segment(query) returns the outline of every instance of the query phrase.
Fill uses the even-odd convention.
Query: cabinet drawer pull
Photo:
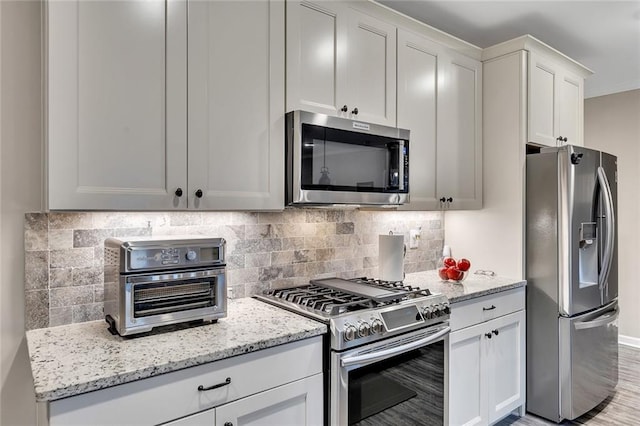
[[[226,422],[225,421],[224,426],[233,426],[233,423],[231,422]]]
[[[485,336],[490,339],[492,338],[492,334],[490,333],[485,333]]]
[[[183,191],[182,188],[177,188],[175,191],[175,195],[176,197],[180,197],[183,195]]]
[[[499,330],[495,329],[491,331],[493,332],[492,333],[496,335],[496,336],[499,335]]]
[[[198,388],[198,391],[206,391],[219,388],[230,384],[231,382],[231,378],[229,377],[227,377],[225,381],[221,383],[213,385],[209,387],[205,387],[202,385],[201,384]]]
[[[348,110],[348,109],[347,105],[344,105],[341,109],[342,112],[347,112]]]
[[[354,115],[357,115],[359,111],[357,107],[353,109],[351,113]]]
[[[483,311],[488,311],[496,309],[496,306],[494,305],[490,305],[492,306],[488,308],[484,307],[483,306]]]

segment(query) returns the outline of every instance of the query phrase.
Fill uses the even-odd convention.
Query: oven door
[[[448,341],[450,329],[447,322],[443,324],[374,343],[340,353],[335,351],[331,356],[331,382],[330,387],[331,425],[397,425],[408,424],[433,426],[446,424],[448,405]]]

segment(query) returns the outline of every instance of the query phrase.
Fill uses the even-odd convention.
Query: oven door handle
[[[421,347],[438,340],[447,334],[451,331],[451,327],[445,327],[444,329],[434,334],[424,338],[399,346],[371,353],[342,358],[341,363],[342,367],[347,367],[356,364],[375,362],[381,360]]]

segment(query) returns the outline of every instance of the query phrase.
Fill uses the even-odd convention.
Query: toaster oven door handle
[[[227,377],[225,381],[208,387],[203,387],[205,386],[201,385],[197,388],[199,392],[200,391],[206,391],[216,389],[231,384],[231,378]]]

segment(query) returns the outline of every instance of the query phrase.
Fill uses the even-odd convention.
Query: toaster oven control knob
[[[186,253],[186,259],[190,261],[192,261],[196,260],[197,256],[197,253],[193,250],[188,250]]]
[[[353,340],[356,336],[357,331],[356,327],[352,325],[347,325],[344,331],[344,339],[345,341],[349,341]]]
[[[381,333],[383,332],[384,328],[382,321],[378,319],[376,319],[372,321],[371,326],[371,330],[372,334],[376,334]]]
[[[358,335],[361,337],[369,336],[371,328],[369,324],[365,322],[364,322],[360,324],[358,328]]]

